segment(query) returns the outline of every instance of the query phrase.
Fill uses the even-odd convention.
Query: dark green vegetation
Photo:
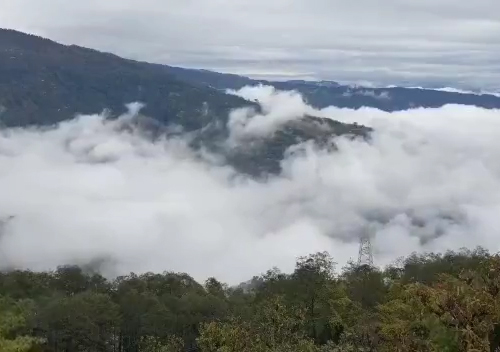
[[[8,126],[25,126],[30,124],[47,125],[72,118],[77,113],[87,114],[100,113],[106,108],[118,115],[126,110],[124,104],[140,101],[146,104],[143,113],[156,119],[164,124],[178,123],[188,130],[195,130],[204,126],[213,119],[225,116],[232,109],[251,104],[240,98],[224,94],[213,89],[196,87],[177,79],[160,66],[127,60],[114,55],[76,46],[65,46],[43,38],[9,30],[0,30],[0,103],[5,109],[1,120]]]
[[[500,257],[479,249],[473,251],[450,252],[443,255],[413,255],[384,270],[349,264],[338,273],[334,268],[334,260],[326,253],[318,253],[298,259],[293,273],[285,274],[273,269],[237,288],[231,288],[211,277],[202,286],[187,274],[166,272],[162,274],[131,274],[108,281],[99,274],[80,267],[64,266],[53,272],[12,271],[0,273],[0,351],[5,352],[45,351],[56,352],[133,352],[200,351],[211,352],[298,351],[302,352],[397,351],[495,351],[500,340]]]
[[[181,127],[184,131],[194,134],[193,146],[198,147],[202,145],[225,156],[239,170],[255,176],[280,171],[280,163],[287,148],[308,139],[323,139],[345,134],[366,137],[370,130],[362,127],[305,116],[296,123],[286,124],[282,130],[260,142],[254,149],[244,146],[237,150],[226,150],[220,145],[228,136],[227,124],[229,112],[235,108],[248,107],[259,109],[256,104],[198,82],[178,76],[172,67],[124,59],[114,55],[76,46],[65,46],[47,39],[11,30],[0,30],[0,124],[9,127],[36,125],[50,125],[73,118],[77,113],[86,114],[99,113],[106,109],[111,112],[111,118],[125,112],[125,104],[138,101],[145,104],[142,114],[148,117],[140,126],[162,132],[169,126]],[[311,134],[311,130],[320,131],[318,124],[324,127],[319,134]]]

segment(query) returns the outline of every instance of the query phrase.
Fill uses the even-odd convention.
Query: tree
[[[43,343],[43,339],[38,338],[24,334],[18,333],[25,327],[27,316],[32,305],[27,301],[23,301],[17,302],[11,299],[0,296],[0,351],[5,352],[28,352],[37,344]]]
[[[126,292],[122,292],[118,299],[121,319],[119,328],[120,332],[120,339],[119,344],[121,349],[125,352],[133,352],[138,350],[142,340],[149,337],[156,338],[164,338],[176,332],[176,320],[174,315],[157,296],[150,292],[141,292],[134,289]]]
[[[496,255],[494,257],[484,260],[476,270],[465,270],[457,278],[448,274],[441,275],[440,280],[431,287],[419,292],[419,297],[426,302],[429,310],[438,317],[442,323],[458,334],[459,345],[460,351],[489,351],[492,343],[499,339],[495,336],[500,318],[500,256]]]
[[[334,331],[336,327],[330,326],[332,311],[330,304],[335,292],[334,285],[335,287],[334,274],[335,263],[327,252],[319,252],[308,256],[298,258],[294,272],[291,276],[292,285],[290,287],[295,302],[301,307],[305,309],[308,329],[308,336],[312,338],[319,343],[325,343],[339,333]]]
[[[346,286],[349,297],[354,301],[359,303],[364,309],[373,311],[377,305],[383,303],[384,300],[387,293],[387,287],[384,282],[384,274],[377,269],[366,265],[357,266],[359,265],[353,263],[349,263],[343,268],[342,279]]]
[[[220,282],[216,279],[212,277],[211,277],[206,280],[205,284],[205,288],[209,294],[220,298],[224,298],[227,287]]]
[[[140,346],[140,350],[144,352],[184,352],[184,342],[181,338],[174,336],[170,336],[162,341],[162,339],[153,337],[152,336],[148,336],[141,341]]]
[[[303,327],[306,322],[304,312],[297,310],[292,310],[285,305],[282,297],[276,296],[267,301],[261,302],[252,319],[248,321],[234,318],[227,322],[214,322],[203,324],[200,333],[198,343],[202,352],[271,352],[286,351],[309,352],[317,351],[313,341],[305,337]]]
[[[117,344],[117,337],[115,331],[118,322],[119,314],[118,307],[107,295],[88,291],[69,296],[54,295],[40,311],[38,317],[38,326],[48,335],[48,344],[56,350],[79,351],[88,351],[103,352],[114,351]]]
[[[314,352],[363,352],[406,351],[435,352],[496,351],[500,344],[500,256],[462,250],[458,256],[454,254],[411,256],[409,266],[406,260],[383,271],[365,266],[348,265],[339,276],[335,273],[333,260],[326,252],[298,258],[294,272],[287,274],[275,268],[237,287],[230,288],[212,277],[202,285],[186,274],[167,272],[161,273],[132,274],[109,281],[97,273],[66,266],[52,272],[9,271],[0,274],[0,314],[0,351],[53,352],[171,352],[183,351]]]

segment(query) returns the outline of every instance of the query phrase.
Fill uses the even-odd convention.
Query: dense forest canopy
[[[5,271],[0,274],[0,351],[93,352],[239,351],[343,351],[495,351],[500,342],[500,257],[480,248],[442,254],[415,254],[381,270],[373,267],[350,264],[342,268],[336,268],[334,259],[327,252],[317,253],[297,259],[295,270],[291,273],[283,273],[276,267],[238,287],[230,287],[211,277],[202,284],[197,282],[187,274],[171,272],[132,274],[109,280],[87,267],[62,266],[51,272],[36,272],[17,270]]]

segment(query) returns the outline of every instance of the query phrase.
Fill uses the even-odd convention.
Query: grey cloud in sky
[[[191,67],[198,67],[262,77],[285,78],[331,79],[346,82],[370,81],[382,85],[410,82],[420,85],[444,84],[464,88],[500,89],[500,5],[497,0],[477,0],[473,2],[460,2],[448,0],[421,1],[389,0],[378,2],[363,0],[344,1],[338,0],[255,0],[250,2],[241,0],[146,0],[140,1],[120,0],[74,2],[59,0],[0,0],[0,22],[2,26],[35,33],[66,43],[73,43],[114,52],[120,55],[148,61]]]

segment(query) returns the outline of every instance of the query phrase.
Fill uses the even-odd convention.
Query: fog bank
[[[500,111],[450,105],[435,109],[419,109],[390,113],[369,108],[353,110],[332,107],[317,111],[306,105],[298,94],[261,87],[244,89],[234,94],[261,101],[263,114],[235,112],[229,126],[234,136],[249,133],[264,136],[285,122],[309,113],[342,121],[363,123],[375,129],[371,143],[337,139],[338,152],[326,152],[305,144],[300,154],[283,160],[283,173],[265,182],[257,182],[232,170],[197,160],[181,138],[150,142],[137,134],[120,128],[121,121],[108,121],[101,115],[81,116],[50,129],[8,129],[0,132],[0,216],[15,216],[6,223],[0,242],[0,267],[47,269],[66,263],[84,263],[97,258],[111,258],[108,272],[117,273],[170,270],[187,272],[200,281],[212,275],[230,283],[237,283],[276,265],[285,271],[292,270],[297,256],[327,249],[340,265],[357,256],[357,238],[366,231],[372,235],[376,264],[383,265],[414,251],[441,251],[481,245],[492,251],[499,249],[497,233],[500,221]]]

